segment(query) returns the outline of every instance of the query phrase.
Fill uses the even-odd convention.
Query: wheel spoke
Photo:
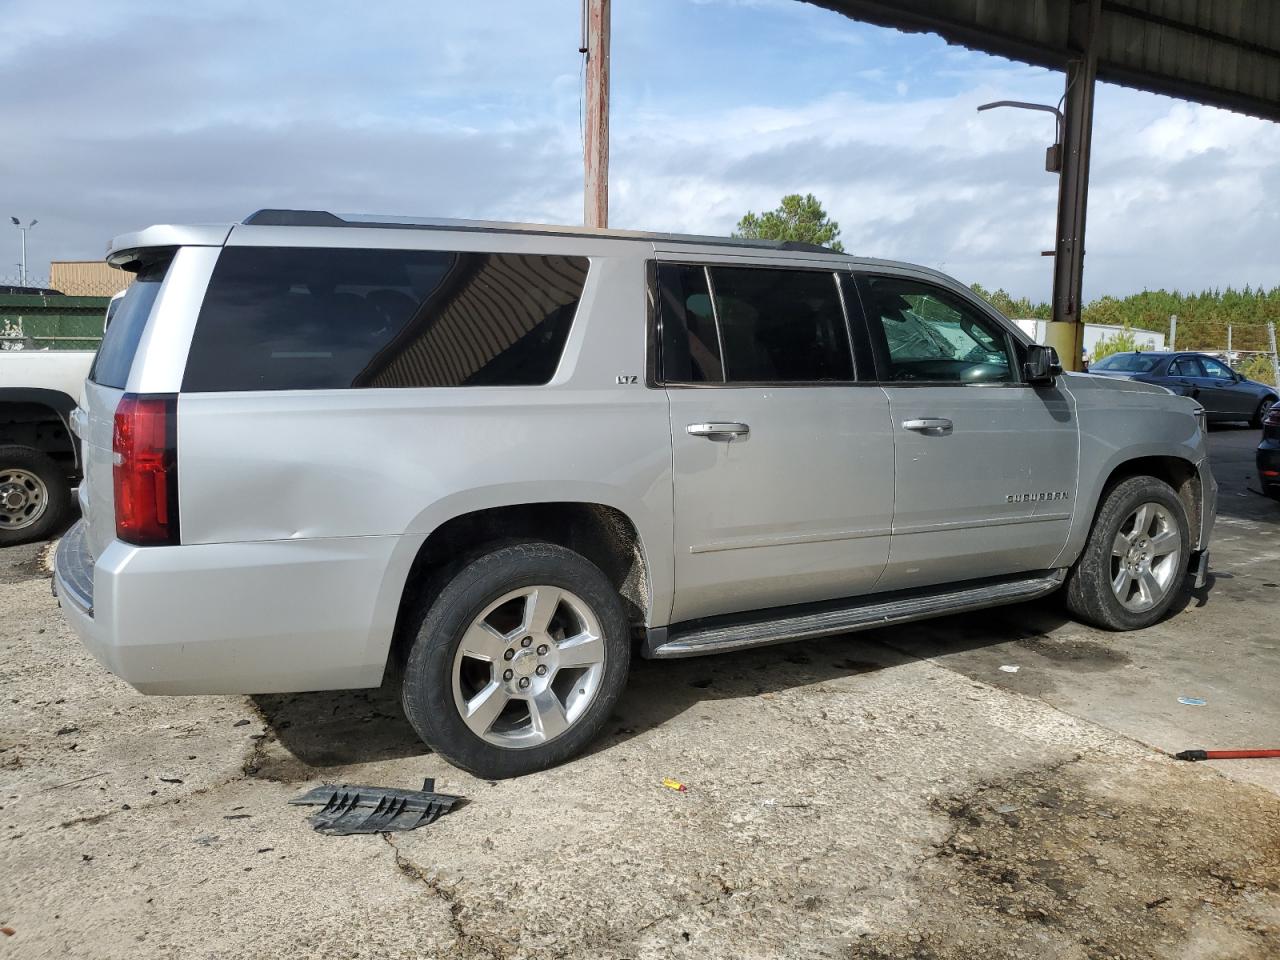
[[[1139,593],[1144,603],[1155,604],[1163,593],[1163,588],[1154,574],[1149,570],[1144,570],[1137,576]]]
[[[463,636],[459,650],[463,656],[485,661],[494,662],[501,659],[506,647],[506,640],[500,633],[486,622],[480,621],[473,624]]]
[[[1150,504],[1142,504],[1135,513],[1134,527],[1131,535],[1135,540],[1144,536],[1149,532],[1151,522],[1151,509]]]
[[[1132,537],[1122,532],[1117,532],[1113,544],[1112,556],[1116,557],[1125,558],[1132,545]]]
[[[558,663],[561,668],[575,668],[592,666],[602,662],[604,657],[604,644],[601,638],[589,633],[584,632],[561,642],[558,646]]]
[[[1127,601],[1130,591],[1133,579],[1127,570],[1122,566],[1112,582],[1113,592],[1123,601]]]
[[[564,707],[552,689],[548,687],[529,701],[529,710],[534,729],[544,738],[548,740],[563,732],[569,726]]]
[[[492,680],[466,703],[466,709],[463,715],[464,722],[478,735],[484,737],[510,699],[499,682]]]
[[[530,591],[526,598],[523,629],[530,633],[545,633],[560,604],[562,592],[559,588],[548,586],[540,586]]]
[[[1175,530],[1167,529],[1153,537],[1150,542],[1153,552],[1156,557],[1164,556],[1173,553],[1180,548],[1180,536]]]

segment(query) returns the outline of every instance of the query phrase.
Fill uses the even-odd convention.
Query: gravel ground
[[[639,664],[607,736],[588,756],[551,772],[493,784],[453,770],[418,744],[387,690],[263,697],[146,698],[102,671],[63,625],[35,548],[0,553],[0,906],[0,954],[16,957],[655,957],[1031,958],[1269,958],[1280,956],[1280,800],[1263,773],[1173,762],[1150,745],[1171,730],[1209,735],[1224,713],[1216,696],[1198,713],[1152,710],[1130,728],[1116,702],[1162,686],[1165,660],[1142,645],[1158,636],[1170,663],[1204,648],[1210,615],[1226,634],[1260,644],[1260,656],[1275,655],[1274,600],[1257,578],[1274,575],[1251,559],[1273,549],[1280,517],[1249,501],[1252,519],[1233,528],[1215,563],[1230,603],[1195,605],[1146,635],[1104,635],[1061,620],[1049,604],[701,660]],[[470,802],[432,826],[406,834],[336,838],[315,834],[289,798],[320,782],[346,781],[415,788],[426,776]],[[1275,735],[1280,706],[1260,699],[1248,728]],[[1212,679],[1225,699],[1234,683],[1224,666]],[[683,794],[661,786],[665,776],[688,784]],[[1236,679],[1273,690],[1273,676]],[[1155,723],[1160,737],[1135,735]]]

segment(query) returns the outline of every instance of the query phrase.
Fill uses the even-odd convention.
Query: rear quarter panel
[[[536,502],[583,501],[613,506],[631,518],[638,531],[649,571],[651,616],[665,617],[671,603],[671,457],[666,394],[644,386],[646,322],[643,256],[593,256],[587,283],[557,374],[548,386],[323,390],[182,394],[179,401],[179,485],[184,545],[319,538],[398,536],[403,542],[390,562],[378,606],[397,605],[413,556],[427,535],[451,517],[484,508]],[[635,374],[638,382],[618,385],[617,378]]]

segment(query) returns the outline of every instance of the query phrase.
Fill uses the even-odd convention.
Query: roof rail
[[[340,215],[316,210],[261,209],[244,218],[243,224],[259,226],[306,227],[339,227],[425,229],[482,232],[523,232],[554,236],[596,236],[612,238],[740,247],[770,250],[835,254],[840,252],[821,245],[803,242],[660,233],[570,226],[475,220],[344,214]]]

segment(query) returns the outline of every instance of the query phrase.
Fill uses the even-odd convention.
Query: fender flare
[[[19,403],[34,404],[46,407],[54,411],[71,440],[74,462],[77,472],[82,470],[80,443],[71,428],[70,415],[77,405],[77,401],[69,395],[61,391],[47,388],[23,387],[2,387],[0,391],[0,406],[9,403]]]

